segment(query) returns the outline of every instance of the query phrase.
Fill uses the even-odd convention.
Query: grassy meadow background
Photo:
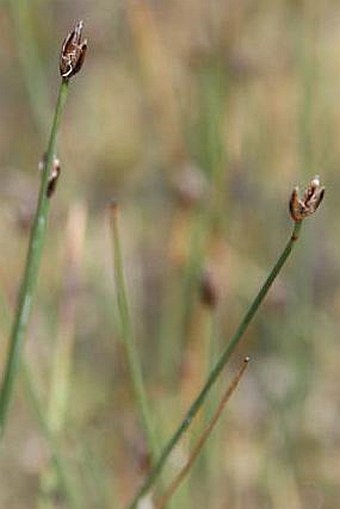
[[[0,447],[0,509],[71,508],[49,465],[51,447],[29,391],[33,384],[52,429],[80,508],[91,509],[124,508],[148,472],[150,461],[127,366],[115,289],[109,204],[112,197],[119,201],[119,222],[131,317],[159,444],[166,443],[205,379],[211,364],[227,342],[292,231],[287,207],[292,187],[306,184],[317,173],[326,187],[326,198],[316,215],[304,222],[299,243],[200,415],[173,454],[163,476],[163,487],[173,478],[245,354],[253,360],[188,480],[174,496],[171,509],[335,509],[340,500],[340,203],[337,196],[340,183],[340,6],[337,1],[251,0],[1,0],[0,11],[0,367],[4,367],[9,332],[22,272],[39,183],[38,165],[46,145],[59,83],[58,60],[62,41],[77,19],[84,19],[89,48],[84,68],[73,80],[57,146],[62,172],[53,200],[37,294],[6,433]],[[53,418],[51,399],[67,397],[66,416]],[[57,357],[65,370],[56,366]],[[57,391],[53,393],[52,373]]]

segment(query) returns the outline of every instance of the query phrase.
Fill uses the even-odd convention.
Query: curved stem
[[[295,222],[292,234],[281,254],[257,295],[248,309],[234,335],[220,356],[210,373],[205,384],[196,398],[179,426],[164,448],[158,461],[128,507],[130,509],[135,509],[140,499],[144,496],[154,483],[159,476],[170,454],[180,439],[203,404],[210,390],[217,380],[222,371],[244,334],[246,330],[256,313],[259,307],[270,288],[289,256],[295,243],[298,239],[302,222]]]
[[[47,196],[47,189],[53,163],[57,134],[59,127],[63,110],[65,105],[68,91],[68,82],[63,80],[60,86],[53,122],[46,154],[46,159],[42,173],[40,191],[34,220],[32,228],[25,269],[11,335],[9,345],[9,350],[2,383],[0,395],[0,436],[2,436],[4,429],[13,388],[15,376],[17,371],[22,342],[25,333],[30,315],[33,296],[35,289],[43,247],[49,209],[49,199]]]

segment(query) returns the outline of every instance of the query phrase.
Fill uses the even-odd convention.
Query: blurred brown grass
[[[339,5],[333,1],[178,1],[75,2],[27,0],[21,4],[8,0],[0,4],[1,45],[0,117],[0,310],[0,359],[3,366],[8,335],[7,306],[12,313],[20,280],[39,177],[37,166],[48,136],[47,128],[58,85],[57,65],[60,42],[75,19],[84,18],[90,48],[86,65],[73,86],[59,143],[62,172],[54,200],[39,287],[25,353],[47,408],[55,339],[73,330],[71,384],[66,421],[60,446],[75,471],[90,507],[104,507],[108,497],[126,503],[146,473],[148,460],[132,394],[119,329],[113,283],[107,201],[114,196],[120,200],[122,215],[121,231],[132,316],[150,398],[162,443],[169,437],[204,378],[210,361],[230,336],[286,238],[290,227],[286,204],[292,187],[319,173],[328,190],[321,212],[304,225],[304,233],[296,254],[273,289],[235,360],[248,353],[255,359],[190,480],[174,500],[174,507],[332,509],[337,506],[340,494],[338,374],[340,363],[337,335],[340,305],[337,189],[339,160],[340,108],[338,100],[340,72]],[[38,507],[39,476],[47,468],[49,454],[19,381],[0,460],[0,507],[24,509]],[[77,252],[75,285],[72,272],[73,237],[65,229],[76,203],[87,218],[83,249]],[[200,275],[208,268],[218,292],[218,304],[212,311],[200,302]],[[189,435],[168,469],[171,476],[190,444]],[[57,491],[53,507],[67,507]],[[65,316],[70,305],[73,323]],[[217,388],[212,399],[222,392],[223,386]]]

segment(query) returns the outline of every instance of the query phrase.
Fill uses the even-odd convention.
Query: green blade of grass
[[[9,350],[2,383],[0,395],[0,437],[3,435],[8,411],[9,404],[11,399],[15,376],[17,371],[23,338],[26,331],[31,310],[33,297],[37,280],[47,224],[47,220],[50,200],[47,196],[47,189],[53,163],[57,135],[68,92],[68,81],[62,80],[60,87],[53,122],[46,155],[46,161],[42,173],[39,197],[34,220],[32,228],[25,269],[12,331],[9,344]]]

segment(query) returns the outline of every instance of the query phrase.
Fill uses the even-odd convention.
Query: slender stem
[[[292,234],[283,251],[257,295],[248,309],[234,335],[222,353],[208,376],[207,381],[194,401],[188,411],[178,428],[165,446],[158,461],[128,507],[132,509],[136,508],[139,501],[147,492],[154,483],[160,474],[170,454],[181,437],[203,404],[210,390],[215,383],[227,362],[240,341],[267,293],[289,256],[295,243],[298,239],[302,222],[295,222]]]
[[[249,357],[246,357],[243,363],[227,388],[218,406],[208,424],[199,438],[188,460],[162,496],[155,502],[155,509],[164,509],[169,501],[172,497],[189,472],[200,453],[207,440],[215,427],[221,415],[226,404],[236,389],[249,363]]]
[[[63,80],[61,83],[58,97],[49,141],[46,156],[46,161],[42,173],[40,190],[36,212],[32,228],[25,269],[12,331],[10,339],[8,356],[1,388],[0,397],[0,436],[3,435],[9,405],[12,394],[14,381],[19,362],[21,347],[24,335],[26,331],[32,305],[32,301],[36,284],[44,242],[49,208],[49,199],[47,195],[48,182],[52,167],[54,156],[57,134],[66,100],[68,91],[68,82]]]
[[[73,476],[68,467],[68,463],[64,458],[59,444],[55,439],[50,429],[48,421],[45,412],[44,406],[38,393],[38,389],[33,377],[32,372],[24,358],[20,357],[20,370],[21,380],[27,397],[34,411],[38,424],[47,443],[49,451],[57,473],[60,484],[64,490],[65,497],[68,501],[70,508],[75,509],[80,509],[83,505],[80,500],[78,487],[75,482]],[[0,293],[0,298],[3,303],[2,308],[6,326],[9,326],[10,321],[9,314],[9,308],[4,296]]]
[[[48,444],[51,454],[51,458],[56,470],[60,482],[64,489],[64,493],[69,505],[73,509],[80,509],[84,507],[79,495],[79,489],[75,484],[69,470],[67,462],[65,461],[60,453],[59,446],[50,428],[44,413],[44,409],[38,396],[37,391],[33,383],[33,378],[27,365],[24,361],[20,361],[20,367],[21,375],[23,379],[25,390],[33,408],[40,426],[40,428]]]
[[[117,293],[118,306],[121,320],[121,330],[123,339],[126,349],[129,369],[136,400],[144,427],[149,451],[151,455],[152,463],[154,463],[158,454],[157,442],[146,392],[144,384],[141,366],[133,335],[132,327],[125,284],[122,257],[118,224],[118,206],[115,202],[111,204],[112,231],[114,247],[114,265]]]

